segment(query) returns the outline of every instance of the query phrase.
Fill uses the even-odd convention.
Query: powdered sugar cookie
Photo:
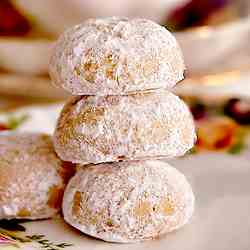
[[[159,161],[136,161],[132,162],[107,163],[96,165],[82,167],[70,181],[65,192],[63,202],[63,212],[65,220],[71,225],[84,233],[103,240],[113,242],[134,242],[152,239],[181,227],[188,222],[194,210],[194,196],[191,187],[183,174],[178,171],[166,163]]]
[[[185,103],[172,93],[165,91],[150,93],[136,94],[125,96],[91,96],[73,97],[66,105],[62,111],[53,138],[55,149],[62,160],[83,164],[107,162],[123,160],[146,159],[181,156],[192,147],[196,138],[193,120],[188,108]]]
[[[136,18],[131,19],[116,17],[111,17],[100,19],[91,19],[68,30],[60,37],[55,46],[54,51],[50,63],[50,74],[54,83],[75,95],[119,95],[161,88],[171,88],[179,81],[183,79],[184,65],[182,54],[176,40],[172,34],[163,27],[149,20]]]
[[[0,219],[11,219],[15,218],[36,219],[48,218],[54,216],[61,208],[61,202],[65,186],[68,180],[74,172],[74,168],[71,164],[63,162],[58,158],[54,151],[51,139],[48,135],[42,134],[29,134],[27,133],[19,134],[12,132],[0,135]]]

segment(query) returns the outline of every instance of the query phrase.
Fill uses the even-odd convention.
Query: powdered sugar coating
[[[91,19],[68,30],[60,37],[55,46],[54,50],[50,63],[50,74],[54,83],[75,95],[119,95],[154,89],[165,88],[171,88],[179,81],[183,79],[184,65],[182,54],[175,38],[167,29],[149,20],[137,18],[131,19],[116,17],[98,19]]]
[[[60,115],[53,138],[55,149],[61,159],[72,162],[84,164],[117,161],[121,160],[146,159],[181,156],[192,147],[196,138],[193,120],[189,110],[185,103],[172,93],[165,91],[135,94],[126,96],[85,96],[72,98],[65,106]]]
[[[65,192],[63,202],[63,212],[65,220],[72,226],[89,235],[106,241],[115,242],[133,242],[152,239],[181,227],[188,222],[192,215],[194,210],[194,196],[190,185],[184,175],[166,163],[159,161],[136,161],[130,162],[109,163],[84,167],[80,168],[76,175],[70,181]]]
[[[66,183],[73,173],[75,169],[69,164],[63,163],[55,154],[51,138],[47,135],[43,134],[29,134],[27,133],[19,134],[13,132],[5,134],[0,134],[0,219],[11,219],[15,218],[36,219],[49,218],[56,214],[61,208],[62,197]]]

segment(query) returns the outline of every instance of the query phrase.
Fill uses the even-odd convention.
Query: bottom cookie
[[[65,221],[74,227],[86,234],[105,241],[127,243],[135,242],[152,239],[177,229],[181,227],[188,222],[194,211],[194,196],[190,185],[183,174],[168,164],[161,161],[134,161],[130,162],[104,163],[96,165],[82,166],[74,177],[70,181],[66,189],[63,201],[63,212]]]

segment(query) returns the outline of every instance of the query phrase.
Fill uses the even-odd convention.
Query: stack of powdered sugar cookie
[[[112,17],[101,19],[91,19],[66,31],[57,42],[51,59],[50,72],[53,82],[74,95],[65,106],[61,112],[53,138],[55,150],[62,160],[78,164],[78,170],[67,186],[63,201],[63,212],[65,220],[72,226],[89,235],[111,242],[133,242],[151,239],[181,227],[190,219],[194,208],[194,196],[191,188],[184,175],[169,165],[157,159],[181,156],[193,146],[196,137],[193,120],[188,108],[178,97],[167,90],[183,79],[184,65],[180,49],[174,37],[163,27],[149,20]]]

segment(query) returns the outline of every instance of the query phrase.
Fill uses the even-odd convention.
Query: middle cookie
[[[160,92],[137,94],[126,96],[83,96],[73,97],[65,106],[60,115],[54,135],[54,143],[55,149],[62,160],[84,164],[124,160],[133,160],[172,157],[180,156],[193,147],[196,137],[194,123],[190,111],[183,101],[173,94],[167,91]]]

